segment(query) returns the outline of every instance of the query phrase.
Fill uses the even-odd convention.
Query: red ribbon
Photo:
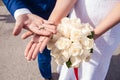
[[[77,80],[79,80],[78,73],[78,68],[74,68],[74,72],[76,79]]]

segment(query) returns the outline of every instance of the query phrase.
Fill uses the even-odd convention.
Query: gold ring
[[[45,27],[43,26],[38,28],[40,29],[38,30],[45,29]]]

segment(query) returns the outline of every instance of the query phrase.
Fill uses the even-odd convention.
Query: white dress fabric
[[[118,46],[120,42],[120,24],[118,24],[110,30],[108,31],[100,37],[95,41],[94,53],[93,53],[92,57],[89,62],[83,62],[81,66],[78,71],[79,73],[79,80],[105,80],[106,75],[108,70],[111,58],[114,51]],[[94,27],[104,18],[117,3],[120,2],[120,0],[78,0],[78,1],[74,7],[71,13],[70,17],[73,18],[77,17],[81,19],[81,22],[86,23],[86,22],[91,24]],[[66,65],[63,65],[60,72],[59,80],[76,80],[75,77],[73,68],[67,68]]]

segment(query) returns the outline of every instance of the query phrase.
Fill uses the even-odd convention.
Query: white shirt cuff
[[[32,12],[28,9],[26,8],[20,8],[22,9],[17,9],[14,14],[14,17],[15,19],[19,16],[23,14],[27,14]]]

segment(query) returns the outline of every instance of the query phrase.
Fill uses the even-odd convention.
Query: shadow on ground
[[[14,23],[15,21],[15,19],[10,15],[0,15],[0,21],[5,21],[7,23]]]

